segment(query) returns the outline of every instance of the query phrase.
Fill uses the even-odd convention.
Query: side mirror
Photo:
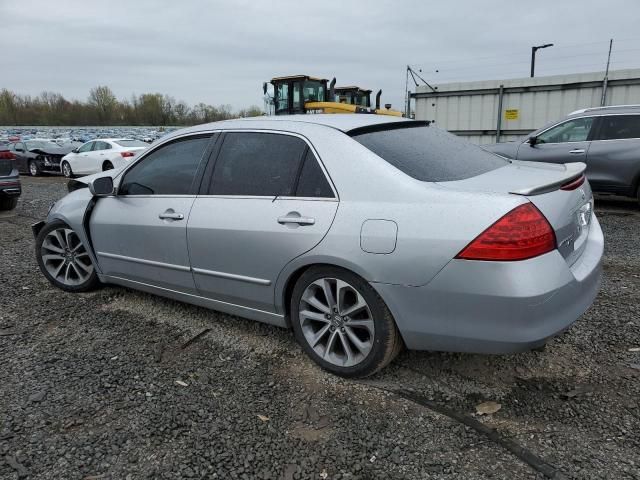
[[[75,148],[70,152],[75,154],[79,153],[79,149],[77,148]]]
[[[90,192],[95,196],[100,197],[109,196],[113,195],[114,191],[113,179],[110,176],[93,179],[88,185]]]
[[[24,152],[24,149],[22,148],[16,148],[15,150],[18,152]]]
[[[267,86],[268,88],[267,82],[263,82],[263,94],[266,95],[267,93]]]
[[[531,136],[533,137],[529,137],[528,142],[531,147],[534,147],[538,142],[538,140],[536,136]]]

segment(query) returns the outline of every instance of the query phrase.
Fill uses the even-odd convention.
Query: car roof
[[[568,114],[568,117],[579,116],[583,116],[586,114],[603,115],[612,114],[616,114],[631,113],[640,114],[640,105],[611,105],[613,106],[594,107],[586,108],[574,111]]]
[[[251,128],[254,122],[260,122],[262,125],[267,124],[273,124],[274,129],[281,128],[279,124],[283,122],[303,124],[309,124],[320,125],[336,129],[346,133],[355,129],[370,126],[401,122],[411,122],[414,120],[393,116],[373,114],[301,114],[297,115],[265,116],[252,117],[228,120],[195,126],[188,130],[192,132],[203,131],[220,128],[220,129]]]

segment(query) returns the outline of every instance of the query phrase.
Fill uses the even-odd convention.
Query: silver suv
[[[523,142],[512,142],[487,145],[485,149],[511,159],[557,163],[584,162],[587,166],[586,174],[594,192],[621,195],[636,198],[640,203],[640,105],[622,105],[594,108],[587,108],[573,112],[563,119],[547,125],[529,135]]]

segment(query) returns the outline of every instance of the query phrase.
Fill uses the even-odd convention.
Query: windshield
[[[123,147],[148,147],[149,145],[143,141],[131,139],[124,139],[122,140],[118,140],[113,142]]]
[[[368,128],[356,129],[349,134],[357,141],[398,169],[417,180],[433,182],[461,180],[482,174],[508,164],[509,162],[494,154],[485,151],[469,142],[436,127],[426,126],[424,122],[399,122]]]

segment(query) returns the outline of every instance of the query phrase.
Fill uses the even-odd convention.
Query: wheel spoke
[[[324,323],[328,323],[330,322],[323,313],[313,312],[309,310],[303,310],[301,311],[300,312],[300,316],[307,319],[324,322]]]
[[[331,333],[325,349],[324,356],[323,354],[324,359],[327,359],[332,352],[338,333],[337,331],[336,331],[331,332]]]
[[[373,332],[374,327],[374,323],[372,319],[358,319],[356,320],[351,320],[346,324],[351,328],[362,328],[366,329],[369,333]]]
[[[44,248],[53,252],[58,253],[64,253],[64,249],[54,245],[53,244],[50,240],[48,235],[43,243],[43,248]]]
[[[357,295],[357,301],[356,303],[341,311],[341,314],[347,316],[352,315],[361,311],[362,309],[367,308],[367,305],[363,298],[358,294]]]
[[[60,261],[64,262],[65,258],[61,255],[53,254],[45,254],[47,255],[43,255],[42,258],[44,262],[51,261]]]
[[[330,308],[333,309],[337,307],[336,301],[333,294],[332,289],[332,283],[333,283],[331,279],[323,279],[322,284],[322,288],[327,302]]]
[[[62,262],[56,269],[52,275],[55,278],[57,278],[66,264],[65,262]]]
[[[324,326],[309,340],[309,344],[314,348],[317,346],[320,341],[326,334],[329,330],[330,329],[330,325],[328,324]]]
[[[304,302],[322,312],[326,313],[330,313],[330,307],[324,304],[316,297],[312,291],[307,291],[302,299]]]
[[[346,334],[341,332],[340,331],[339,335],[343,348],[347,357],[345,364],[346,363],[350,363],[354,362],[355,358],[355,354],[351,348],[350,342]]]
[[[361,341],[349,326],[346,326],[345,329],[346,334],[355,347],[364,355],[366,356],[371,349],[372,345],[371,341],[365,342]]]
[[[68,246],[67,245],[64,239],[62,234],[61,234],[60,230],[55,230],[54,233],[55,237],[57,240],[61,248],[64,249]]]
[[[76,267],[79,267],[86,272],[90,274],[93,268],[92,265],[86,265],[76,259],[74,262],[74,267],[81,277],[84,275],[80,275],[80,270]]]
[[[71,249],[73,244],[71,235],[74,233],[73,231],[69,229],[65,229],[64,232],[65,239],[67,246],[67,248]]]
[[[65,282],[69,283],[69,275],[71,267],[71,265],[72,264],[68,263],[66,264],[66,268],[64,276]]]

